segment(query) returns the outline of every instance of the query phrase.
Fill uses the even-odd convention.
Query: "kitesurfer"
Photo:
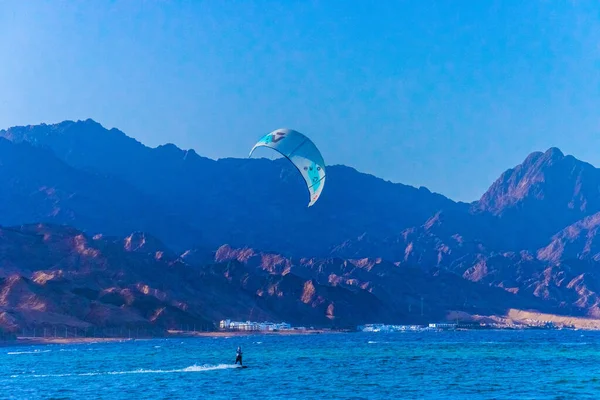
[[[240,365],[243,366],[242,361],[242,351],[240,346],[239,345],[236,351],[236,357],[235,364],[239,363],[238,362],[239,360]]]

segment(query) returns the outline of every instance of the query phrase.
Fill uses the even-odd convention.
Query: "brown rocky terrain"
[[[322,284],[313,279],[296,275],[287,271],[272,274],[260,269],[250,268],[236,260],[221,260],[213,264],[189,265],[171,253],[155,239],[145,234],[138,233],[121,240],[96,236],[91,238],[74,229],[61,226],[39,224],[0,229],[0,326],[9,331],[26,328],[64,326],[79,328],[126,327],[173,329],[186,324],[214,328],[213,323],[224,318],[263,320],[285,320],[300,324],[334,327],[347,326],[372,317],[390,320],[392,316],[381,300],[368,291],[350,289],[339,286]]]
[[[333,328],[346,328],[373,321],[392,323],[399,321],[418,323],[441,319],[450,311],[458,310],[467,313],[502,314],[515,307],[556,312],[564,312],[551,301],[542,301],[534,296],[515,295],[498,288],[485,287],[443,270],[426,272],[419,268],[394,264],[380,259],[345,260],[336,258],[322,259],[290,259],[277,254],[222,246],[214,254],[214,262],[197,264],[175,256],[153,237],[138,232],[122,239],[100,236],[89,237],[76,229],[54,225],[38,224],[0,229],[0,326],[7,331],[36,328],[71,327],[83,330],[95,328],[139,328],[162,331],[188,325],[213,328],[213,323],[224,318],[287,321],[300,325]]]

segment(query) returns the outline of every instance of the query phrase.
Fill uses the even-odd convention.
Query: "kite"
[[[258,147],[268,147],[280,153],[286,158],[298,169],[305,181],[309,192],[310,200],[308,207],[313,206],[320,196],[325,183],[325,164],[322,156],[320,152],[313,142],[307,137],[301,133],[290,129],[278,129],[261,138],[254,146],[250,152],[249,158]]]

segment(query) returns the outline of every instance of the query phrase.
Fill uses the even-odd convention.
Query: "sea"
[[[13,399],[405,399],[600,399],[600,332],[559,330],[481,331],[408,332],[402,333],[340,333],[305,335],[258,335],[224,337],[176,338],[81,344],[0,347],[0,398]],[[234,366],[236,346],[243,348],[245,370]]]

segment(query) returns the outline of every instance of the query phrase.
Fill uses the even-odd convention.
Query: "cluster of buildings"
[[[356,330],[364,332],[405,332],[410,331],[415,332],[455,330],[490,329],[576,329],[573,325],[558,326],[550,321],[525,320],[526,324],[502,323],[450,323],[446,322],[438,323],[430,323],[427,325],[397,325],[375,324],[369,324],[358,326]]]
[[[427,327],[431,329],[442,330],[452,330],[457,328],[459,324],[455,323],[430,323]]]
[[[221,330],[251,331],[269,331],[298,330],[307,329],[303,327],[297,327],[293,328],[290,324],[283,322],[279,323],[267,322],[256,322],[248,321],[242,322],[227,320],[221,320],[219,325]]]
[[[375,324],[368,324],[364,325],[358,326],[358,331],[369,332],[389,332],[410,331],[419,331],[423,330],[423,327],[419,325],[397,325]]]
[[[529,319],[525,319],[525,323],[527,323],[530,327],[534,327],[546,329],[557,329],[558,327],[551,321],[541,321]],[[562,325],[566,328],[575,328],[573,327],[575,326],[567,324]]]
[[[375,324],[369,324],[358,326],[357,330],[364,332],[402,332],[411,331],[416,332],[427,331],[450,330],[456,329],[459,326],[455,323],[431,323],[427,326],[421,325],[397,325]]]

